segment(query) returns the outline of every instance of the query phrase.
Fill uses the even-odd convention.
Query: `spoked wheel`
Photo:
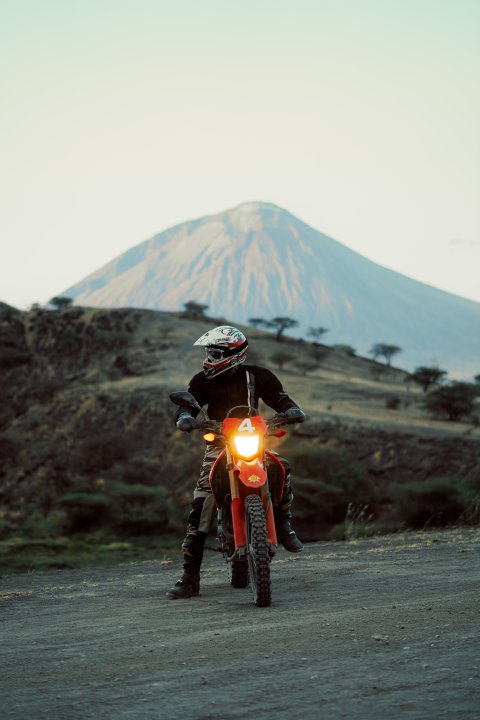
[[[270,606],[271,602],[270,567],[270,560],[267,539],[266,520],[261,498],[256,495],[248,495],[245,502],[245,517],[247,544],[248,567],[251,587],[255,604],[260,607]]]
[[[237,588],[244,588],[248,586],[249,577],[247,560],[242,558],[243,559],[234,559],[229,563],[230,567],[230,583],[232,587]]]

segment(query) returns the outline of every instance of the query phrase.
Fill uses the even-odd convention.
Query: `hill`
[[[452,374],[470,380],[479,370],[480,344],[480,304],[438,290],[377,265],[309,226],[285,210],[267,203],[248,203],[216,215],[202,218],[173,227],[134,247],[65,291],[79,305],[106,307],[130,307],[180,311],[184,303],[192,300],[208,305],[212,316],[223,316],[238,324],[247,323],[250,318],[289,316],[300,323],[291,333],[298,337],[306,337],[309,326],[328,328],[328,343],[348,344],[365,356],[375,343],[388,343],[402,348],[402,365],[411,370],[420,365],[438,365]]]
[[[181,535],[192,489],[203,454],[200,436],[179,434],[172,421],[174,408],[168,398],[169,391],[183,388],[200,365],[202,354],[191,343],[216,322],[212,319],[190,319],[179,314],[133,309],[68,308],[60,311],[33,310],[26,312],[0,307],[0,368],[2,375],[0,402],[0,533],[3,538],[59,538],[72,535],[117,537]],[[296,524],[306,540],[344,533],[352,507],[357,514],[367,505],[370,521],[397,527],[440,524],[458,519],[479,491],[478,425],[431,420],[421,407],[422,391],[406,382],[407,373],[339,350],[291,339],[279,344],[271,333],[243,327],[250,339],[249,360],[275,368],[290,395],[308,412],[308,423],[293,430],[285,441],[275,440],[292,462],[296,500]],[[281,369],[276,368],[278,347],[290,357]],[[427,510],[417,497],[427,492]],[[411,513],[421,507],[418,517]]]

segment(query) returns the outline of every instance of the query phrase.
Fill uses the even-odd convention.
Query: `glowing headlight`
[[[235,435],[233,439],[234,445],[239,456],[246,459],[249,459],[256,456],[259,452],[260,440],[259,436],[255,434],[251,434],[247,435]]]

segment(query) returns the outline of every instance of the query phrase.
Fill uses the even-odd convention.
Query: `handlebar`
[[[199,427],[196,429],[206,432],[211,432],[217,435],[222,435],[222,423],[217,421],[211,420],[206,420],[199,423]]]
[[[265,421],[266,422],[268,435],[272,434],[283,425],[292,424],[299,421],[295,418],[290,419],[279,413]],[[211,432],[218,436],[222,436],[222,422],[207,419],[199,423],[199,427],[196,429],[206,432]]]

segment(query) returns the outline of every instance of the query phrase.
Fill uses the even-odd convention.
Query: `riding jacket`
[[[258,403],[260,399],[267,405],[277,412],[284,412],[290,408],[299,406],[285,392],[279,379],[269,369],[256,365],[242,364],[213,378],[207,379],[203,371],[198,373],[189,381],[188,390],[195,398],[200,406],[207,405],[209,418],[221,422],[233,407],[243,406],[243,414],[241,409],[231,414],[234,417],[244,417],[244,408],[248,405],[258,408]],[[175,416],[175,422],[184,410],[180,407]],[[199,413],[191,413],[195,416]]]

